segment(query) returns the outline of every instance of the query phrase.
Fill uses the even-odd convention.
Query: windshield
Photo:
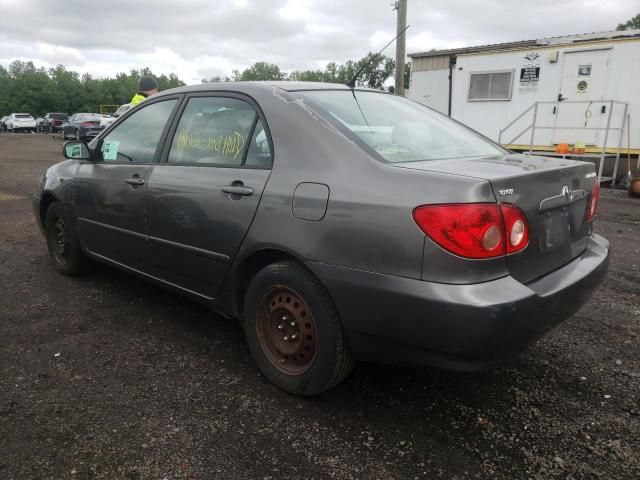
[[[419,104],[397,96],[381,93],[362,91],[344,91],[327,90],[299,92],[305,99],[309,99],[319,112],[330,119],[338,122],[356,135],[388,163],[395,163],[432,160],[458,159],[465,157],[490,157],[501,156],[506,153],[500,147],[447,117]]]
[[[125,104],[118,108],[118,109],[114,114],[113,116],[115,117],[119,116],[123,114],[131,108],[130,104]]]

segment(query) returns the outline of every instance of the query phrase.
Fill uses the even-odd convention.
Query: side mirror
[[[84,142],[70,141],[63,144],[63,154],[67,159],[78,160],[91,160],[91,153],[86,143]]]

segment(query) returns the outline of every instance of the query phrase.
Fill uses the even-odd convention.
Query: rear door
[[[147,220],[150,242],[158,277],[208,298],[216,296],[231,262],[237,251],[252,221],[271,170],[271,144],[264,120],[256,104],[248,98],[230,94],[192,95],[187,102],[167,141],[162,163],[155,168],[149,179],[147,189]]]
[[[172,97],[147,103],[103,138],[95,161],[80,163],[74,181],[74,197],[81,241],[93,254],[147,273],[150,260],[145,221],[145,205],[146,183],[160,154],[160,141],[178,104],[179,98]]]

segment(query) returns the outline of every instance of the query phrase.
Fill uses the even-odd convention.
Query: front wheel
[[[312,395],[320,393],[338,384],[350,373],[354,363],[339,316],[325,288],[313,274],[300,264],[287,261],[269,265],[256,274],[249,286],[245,299],[243,319],[246,337],[253,357],[262,373],[275,385],[290,393],[300,395]]]
[[[45,223],[45,231],[48,249],[54,268],[59,272],[65,275],[74,276],[82,273],[86,271],[89,264],[89,260],[84,254],[81,249],[77,236],[74,223],[66,207],[56,201],[49,206],[47,211]]]

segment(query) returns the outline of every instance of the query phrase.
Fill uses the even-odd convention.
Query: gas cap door
[[[292,204],[292,212],[295,217],[303,220],[314,221],[319,221],[323,219],[326,213],[330,190],[327,185],[319,183],[304,182],[298,184],[294,192]]]

